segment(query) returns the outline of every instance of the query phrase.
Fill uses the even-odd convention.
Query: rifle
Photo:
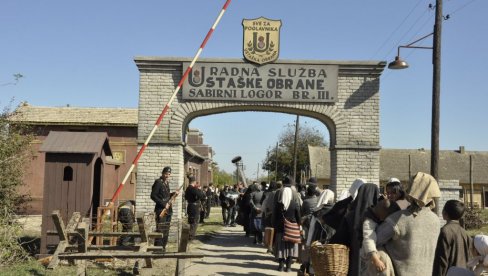
[[[174,202],[175,201],[179,191],[180,191],[183,186],[183,184],[182,184],[173,195],[168,202],[168,203],[170,206],[171,207]],[[161,218],[165,217],[168,213],[168,209],[165,207],[162,211],[159,216]]]

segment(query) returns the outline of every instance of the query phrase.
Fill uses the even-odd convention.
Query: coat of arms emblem
[[[243,52],[244,58],[251,62],[259,64],[264,64],[273,62],[277,60],[279,56],[279,35],[281,24],[281,20],[272,20],[262,17],[255,19],[244,19],[242,23],[244,32],[243,37]]]

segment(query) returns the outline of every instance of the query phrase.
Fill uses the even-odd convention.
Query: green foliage
[[[18,243],[18,235],[21,228],[15,221],[15,214],[23,208],[28,196],[19,194],[19,188],[23,183],[23,178],[24,166],[28,161],[30,157],[30,143],[33,137],[27,134],[26,127],[21,124],[10,120],[17,114],[14,112],[10,112],[8,107],[0,115],[0,200],[1,204],[0,215],[0,266],[2,266],[19,261],[25,260],[27,254]]]
[[[276,163],[278,171],[277,179],[281,179],[285,175],[293,175],[293,169],[294,144],[295,138],[295,125],[290,125],[289,123],[279,137],[278,146],[270,146],[266,158],[264,159],[262,169],[267,170],[271,172],[272,179],[274,178],[276,171]],[[299,175],[301,170],[307,170],[309,165],[308,145],[313,146],[328,146],[326,141],[324,135],[314,128],[304,124],[299,125],[297,147],[297,178]]]
[[[464,215],[464,224],[466,229],[469,230],[478,229],[482,227],[483,225],[482,213],[481,209],[479,209],[467,208]]]
[[[219,170],[219,168],[215,167],[213,169],[213,183],[215,187],[223,188],[224,185],[229,185],[233,184],[234,180],[233,179],[233,175],[222,170]]]

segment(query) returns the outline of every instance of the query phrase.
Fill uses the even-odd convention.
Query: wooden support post
[[[78,238],[78,252],[81,253],[87,253],[88,251],[88,244],[89,238],[88,240],[89,226],[90,222],[89,218],[84,218],[82,222],[78,225],[77,231],[79,235]],[[78,260],[77,263],[77,276],[85,276],[86,274],[86,260]]]
[[[47,268],[50,269],[54,269],[59,263],[58,254],[63,253],[69,244],[68,241],[68,233],[73,231],[78,223],[82,215],[78,212],[74,212],[69,222],[67,227],[65,227],[63,222],[61,218],[59,210],[53,210],[52,216],[55,226],[57,230],[60,241],[57,247]]]
[[[482,200],[482,209],[485,209],[486,206],[486,202],[485,189],[484,185],[482,185],[482,189],[481,193],[482,192],[481,196]]]
[[[147,250],[149,246],[148,238],[148,234],[149,230],[146,222],[144,219],[143,215],[139,214],[136,219],[138,226],[140,234],[141,240],[139,251],[140,252],[147,252]],[[150,268],[152,267],[152,263],[151,258],[145,258],[146,267]]]
[[[65,226],[63,221],[62,220],[59,210],[54,210],[52,214],[52,218],[58,234],[60,242],[61,241],[65,241],[67,240],[67,236]]]
[[[181,235],[181,238],[178,250],[179,253],[187,252],[188,243],[189,239],[190,232],[190,228],[189,224],[183,223]],[[175,272],[175,276],[185,276],[186,259],[180,258],[178,258]]]

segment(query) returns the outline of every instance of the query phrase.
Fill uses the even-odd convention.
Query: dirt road
[[[277,271],[278,264],[275,260],[274,256],[266,252],[267,250],[261,245],[257,245],[253,244],[253,238],[245,237],[242,227],[224,227],[209,240],[202,244],[192,248],[192,251],[201,252],[207,256],[202,259],[194,259],[187,263],[186,275],[190,276],[215,275],[254,275],[258,276],[263,275],[296,275],[300,264],[294,263],[291,272],[281,272]]]

